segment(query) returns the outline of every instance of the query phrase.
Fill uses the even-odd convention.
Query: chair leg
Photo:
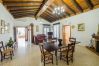
[[[14,52],[12,50],[12,54],[14,57]]]
[[[53,63],[53,54],[52,56],[52,65]]]
[[[61,52],[60,55],[60,59],[61,61],[62,54]]]
[[[66,57],[67,61],[67,65],[69,65],[69,61],[68,56]]]
[[[12,58],[13,52],[10,52],[10,57],[12,61]]]
[[[2,62],[4,58],[1,54],[1,62]]]
[[[45,66],[45,54],[44,56],[44,66]]]
[[[73,62],[73,54],[71,57],[71,61]]]

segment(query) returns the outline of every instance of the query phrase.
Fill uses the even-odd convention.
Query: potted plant
[[[10,38],[7,44],[8,47],[12,47],[14,42],[12,39],[13,38]]]

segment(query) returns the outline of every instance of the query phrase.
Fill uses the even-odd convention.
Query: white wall
[[[5,21],[5,23],[9,23],[10,25],[9,33],[7,32],[3,34],[0,34],[0,41],[2,41],[7,42],[11,36],[13,39],[13,28],[14,18],[12,16],[2,4],[0,2],[0,21],[1,19]]]
[[[65,25],[69,25],[67,24],[71,25],[75,25],[75,28],[71,30],[71,33],[72,37],[76,37],[78,41],[80,41],[82,45],[88,45],[90,42],[91,36],[93,33],[97,33],[98,28],[97,30],[99,22],[99,8],[97,9],[95,9],[84,13],[80,14],[67,18],[57,21],[53,22],[56,23],[60,22],[61,26],[60,24],[61,28],[60,29],[62,29],[62,26]],[[81,23],[85,23],[85,31],[78,31],[77,28],[78,28],[77,25]],[[61,30],[60,30],[61,34],[61,39],[62,37],[62,30]],[[52,24],[53,24],[53,23],[52,22]]]
[[[41,18],[38,18],[36,21],[35,18],[29,17],[25,17],[23,18],[16,19],[16,22],[14,22],[15,27],[16,26],[24,26],[25,27],[31,24],[32,22],[34,25],[34,35],[41,34],[43,33],[43,25],[41,24],[51,24],[49,22]],[[36,32],[36,28],[37,24],[39,27],[39,32]],[[40,23],[41,22],[43,23]]]

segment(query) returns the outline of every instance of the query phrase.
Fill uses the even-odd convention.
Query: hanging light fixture
[[[64,7],[62,6],[58,6],[60,7],[55,7],[53,11],[53,14],[60,15],[64,13],[65,11]]]

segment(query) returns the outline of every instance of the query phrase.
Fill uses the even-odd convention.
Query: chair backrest
[[[76,38],[69,38],[70,43],[71,42],[75,42],[76,44]]]
[[[3,41],[1,41],[0,44],[0,52],[4,51],[5,49],[4,44],[3,46]]]
[[[74,42],[70,44],[68,44],[68,54],[69,52],[73,53],[75,48],[75,43]]]
[[[39,44],[40,49],[41,53],[44,53],[44,49],[43,44]]]

